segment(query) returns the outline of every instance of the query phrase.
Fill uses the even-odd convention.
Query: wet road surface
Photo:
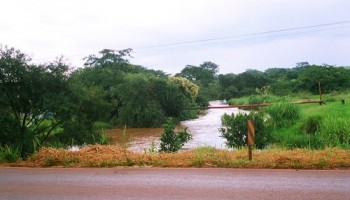
[[[273,170],[233,169],[180,169],[136,168],[71,169],[63,168],[0,168],[0,199],[16,200],[21,199],[46,199],[118,199],[164,199],[168,200],[177,199],[202,199],[206,200],[217,199],[350,199],[350,170],[313,171],[303,170]]]

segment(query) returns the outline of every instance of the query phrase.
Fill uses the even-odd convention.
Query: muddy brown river
[[[187,127],[189,132],[194,138],[184,145],[183,149],[190,149],[199,147],[208,146],[218,148],[226,148],[224,138],[220,137],[220,133],[219,129],[221,126],[221,116],[225,114],[225,113],[229,114],[241,112],[246,112],[236,109],[238,108],[225,108],[221,109],[208,109],[204,115],[199,116],[199,118],[180,122],[181,127]],[[127,132],[131,134],[130,142],[131,140],[129,149],[134,151],[141,152],[153,149],[159,147],[160,142],[159,137],[163,129],[127,129]],[[225,106],[227,105],[220,102],[222,101],[211,101],[210,106]],[[116,133],[113,135],[121,135]]]

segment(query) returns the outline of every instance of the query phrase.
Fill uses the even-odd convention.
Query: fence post
[[[252,160],[252,147],[254,144],[255,135],[255,131],[254,124],[252,119],[249,119],[247,123],[248,124],[247,128],[248,126],[248,131],[247,135],[248,141],[248,148],[249,160]]]

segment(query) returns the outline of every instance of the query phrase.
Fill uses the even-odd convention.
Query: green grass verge
[[[314,104],[307,104],[297,105],[300,109],[300,118],[296,121],[287,126],[274,128],[272,134],[274,138],[272,142],[274,146],[291,149],[298,148],[323,149],[327,147],[336,147],[346,149],[350,149],[350,119],[350,94],[326,94],[328,95],[323,95],[324,105]],[[319,99],[319,95],[312,95],[304,93],[300,94],[296,94],[287,98],[292,102]],[[243,102],[248,103],[249,99],[247,96],[242,98],[230,100],[232,102]],[[343,104],[342,99],[346,102]],[[275,97],[269,99],[275,99]]]

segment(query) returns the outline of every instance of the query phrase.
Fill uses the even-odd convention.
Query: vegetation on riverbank
[[[108,144],[109,140],[105,131],[114,127],[160,127],[171,116],[175,122],[195,117],[200,111],[192,108],[200,106],[208,106],[208,100],[238,98],[229,100],[229,104],[283,102],[314,99],[309,95],[318,93],[318,81],[322,81],[322,89],[326,105],[299,105],[300,111],[292,120],[284,115],[279,115],[284,108],[272,107],[260,109],[268,114],[260,119],[271,119],[272,135],[270,132],[258,148],[274,146],[289,151],[299,148],[315,149],[337,151],[341,149],[350,149],[350,130],[348,102],[350,95],[341,92],[347,92],[350,86],[350,68],[325,65],[311,65],[306,62],[299,63],[293,68],[272,68],[265,71],[251,70],[238,74],[218,74],[220,68],[217,64],[207,61],[198,66],[188,65],[173,77],[161,71],[149,69],[129,62],[128,58],[132,52],[132,49],[116,50],[106,49],[85,58],[85,67],[73,70],[61,57],[51,63],[33,64],[30,57],[16,49],[0,46],[0,163],[29,162],[44,151],[48,151],[48,147],[54,147],[61,151],[69,146],[96,144]],[[202,149],[179,153],[179,155],[191,155]],[[157,158],[165,155],[174,156],[175,154],[160,153],[152,156]],[[135,155],[124,148],[122,155]],[[126,160],[128,165],[134,164],[134,158]],[[155,166],[168,166],[167,164],[158,165],[150,163]],[[149,154],[134,154],[143,157]],[[218,150],[208,150],[210,154]],[[77,158],[72,160],[67,163],[74,163]],[[178,144],[180,140],[167,140],[174,141]],[[216,166],[215,162],[208,164]],[[247,142],[243,141],[241,147]],[[116,162],[107,160],[105,162]],[[141,161],[138,165],[143,165]]]
[[[276,106],[271,106],[259,109],[259,111],[268,113],[269,119],[266,123],[272,120],[272,139],[269,143],[282,148],[292,149],[296,148],[323,149],[329,147],[334,147],[346,149],[350,149],[350,121],[348,120],[350,117],[350,104],[346,101],[350,98],[350,94],[333,93],[335,94],[328,94],[323,96],[325,104],[322,105],[316,104],[294,105],[298,109],[297,113],[294,108],[292,110],[294,114],[290,113],[285,113],[290,106],[283,108],[280,103],[276,103]],[[304,100],[316,99],[320,96],[315,96],[302,94],[301,95],[288,98],[288,102],[294,102]],[[252,98],[242,98],[240,99],[232,99],[231,102],[248,101]],[[272,96],[268,96],[260,99],[279,99],[276,97]],[[287,118],[288,115],[292,116],[293,120]],[[274,116],[274,113],[278,116],[276,120]]]
[[[94,145],[85,147],[78,151],[69,151],[65,149],[49,148],[43,148],[28,159],[29,160],[12,163],[2,164],[4,166],[29,167],[111,167],[128,166],[151,167],[212,167],[235,168],[262,168],[283,169],[287,168],[298,169],[350,169],[350,151],[336,148],[327,148],[323,150],[297,149],[290,150],[275,148],[253,151],[253,160],[249,162],[248,155],[248,150],[245,148],[234,150],[221,150],[208,147],[204,147],[177,153],[137,153],[126,150],[123,146],[109,145]]]
[[[197,111],[185,109],[189,107],[196,107],[199,87],[194,83],[182,77],[175,77],[168,75],[161,71],[154,70],[130,63],[127,59],[130,55],[131,49],[120,50],[120,51],[105,49],[96,54],[86,57],[84,67],[74,70],[61,58],[51,63],[37,64],[32,63],[29,56],[16,49],[0,46],[0,147],[18,149],[24,159],[43,146],[66,146],[101,143],[105,139],[102,131],[112,127],[159,127],[166,122],[167,117],[172,117],[176,122],[187,119],[196,117]]]

